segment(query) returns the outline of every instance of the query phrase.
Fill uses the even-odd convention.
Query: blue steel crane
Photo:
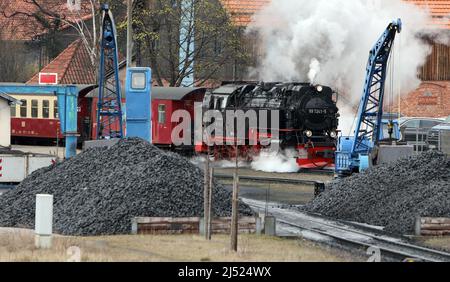
[[[104,4],[102,7],[102,19],[101,34],[99,80],[99,91],[97,109],[97,130],[96,139],[103,139],[120,138],[124,137],[122,100],[119,76],[118,49],[116,28],[113,17],[108,5]]]
[[[346,137],[343,136],[339,138],[338,149],[336,153],[336,172],[341,176],[364,170],[370,166],[372,159],[371,155],[374,149],[379,144],[383,124],[382,120],[385,84],[387,71],[388,60],[392,49],[396,34],[401,32],[402,26],[401,19],[398,19],[389,24],[370,52],[366,71],[366,75],[363,94],[360,102],[354,136]]]

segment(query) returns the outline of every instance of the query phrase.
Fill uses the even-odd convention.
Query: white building
[[[10,106],[13,104],[20,104],[20,102],[10,96],[3,93],[0,93],[0,146],[7,147],[11,146],[11,113]]]

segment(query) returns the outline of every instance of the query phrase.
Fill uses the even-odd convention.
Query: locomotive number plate
[[[311,114],[327,114],[327,109],[308,109],[308,113]]]

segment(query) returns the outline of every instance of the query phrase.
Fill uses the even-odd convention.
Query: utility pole
[[[231,250],[236,252],[238,249],[238,205],[239,183],[239,176],[235,171],[233,181],[232,209],[231,230]]]
[[[209,240],[209,226],[210,220],[209,216],[210,206],[209,200],[210,202],[210,194],[209,196],[210,190],[210,170],[209,149],[209,144],[208,146],[208,153],[206,157],[205,163],[204,174],[204,231],[205,239]]]
[[[239,170],[238,165],[239,147],[239,138],[237,128],[238,125],[236,120],[232,122],[236,123],[234,127],[235,133],[235,170],[233,180],[232,208],[231,231],[231,250],[236,252],[238,249],[238,209],[238,204],[239,198],[238,200],[239,190],[239,173],[238,175]],[[235,94],[234,98],[235,108],[235,113],[238,107],[237,104],[237,95]]]
[[[133,4],[133,0],[127,0],[127,45],[126,58],[127,62],[126,67],[130,69],[132,62],[132,50],[133,46],[132,39],[133,34],[132,33],[132,13],[133,7],[132,9]]]
[[[207,235],[207,239],[210,240],[211,240],[212,234],[212,199],[213,185],[213,181],[214,167],[210,166],[209,177],[209,190],[208,210],[208,214],[207,231],[208,229]]]

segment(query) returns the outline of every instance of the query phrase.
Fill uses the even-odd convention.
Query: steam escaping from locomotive
[[[315,79],[320,72],[320,62],[315,58],[314,57],[311,61],[309,68],[310,68],[308,74],[309,82],[314,85]]]
[[[257,32],[261,37],[262,57],[258,67],[252,70],[254,76],[261,80],[272,81],[310,81],[317,84],[330,85],[339,92],[341,96],[346,95],[348,101],[340,101],[348,104],[357,105],[362,92],[366,65],[369,51],[381,32],[394,19],[401,18],[404,24],[403,30],[395,47],[393,57],[395,57],[394,74],[395,88],[396,92],[407,93],[417,88],[420,82],[417,76],[418,68],[423,65],[432,48],[421,38],[428,37],[443,43],[449,42],[442,33],[430,30],[429,23],[432,19],[426,10],[406,1],[398,0],[381,0],[377,1],[357,0],[277,0],[268,5],[253,17],[253,21],[247,30]]]
[[[297,164],[295,156],[298,155],[294,149],[287,149],[280,152],[275,152],[268,150],[260,152],[260,154],[254,158],[251,164],[251,168],[258,171],[280,173],[292,173],[296,172],[300,169]]]

